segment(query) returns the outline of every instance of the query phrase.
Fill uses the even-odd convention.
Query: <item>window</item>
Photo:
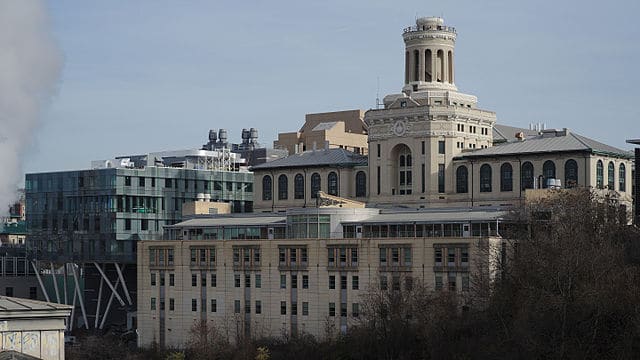
[[[166,178],[165,181],[165,187],[168,188],[172,188],[172,179],[168,178]]]
[[[131,219],[127,219],[129,218],[125,219],[125,230],[131,230]]]
[[[329,195],[338,196],[339,191],[338,182],[338,177],[336,173],[337,172],[330,172],[328,175],[328,193]]]
[[[608,164],[608,175],[607,179],[608,179],[607,185],[608,189],[613,190],[615,190],[615,168],[614,163],[610,161]]]
[[[256,273],[255,276],[255,287],[257,288],[261,288],[261,274]]]
[[[329,289],[335,289],[335,277],[334,275],[330,275],[329,278]]]
[[[359,276],[354,276],[356,275],[352,276],[352,289],[354,290],[358,290],[359,288]]]
[[[426,151],[426,145],[425,141],[421,141],[421,154],[424,155]]]
[[[286,200],[288,197],[288,180],[286,175],[283,174],[278,177],[278,200]]]
[[[385,248],[380,248],[380,255],[379,257],[381,266],[386,266],[387,260],[387,249]]]
[[[501,166],[500,173],[500,185],[501,191],[512,191],[513,189],[513,181],[512,176],[513,172],[511,164],[507,163],[503,163]]]
[[[197,310],[197,299],[192,299],[191,305],[192,309],[192,312],[196,312]]]
[[[619,166],[619,191],[621,192],[625,192],[626,190],[626,169],[625,165],[621,163]]]
[[[328,262],[330,266],[333,266],[335,263],[335,248],[329,248],[328,251]]]
[[[492,190],[492,172],[491,167],[489,164],[485,164],[481,166],[480,171],[480,192],[491,192]]]
[[[352,316],[357,318],[358,316],[359,318],[359,304],[357,303],[352,303]]]
[[[319,174],[317,173],[313,173],[311,177],[311,197],[313,198],[317,198],[317,194],[321,189],[321,178]]]
[[[308,289],[309,285],[309,279],[308,275],[303,275],[302,278],[302,288],[304,289]]]
[[[245,300],[245,314],[249,314],[251,313],[250,300]]]
[[[380,289],[383,290],[387,290],[388,288],[388,280],[386,276],[387,275],[384,275],[380,277]]]
[[[239,288],[240,286],[241,281],[240,280],[240,274],[234,274],[234,287]]]
[[[300,249],[301,253],[301,262],[302,264],[306,264],[308,260],[308,256],[306,247]]]
[[[286,274],[281,274],[280,277],[280,288],[282,289],[286,289]]]
[[[234,313],[239,314],[240,312],[240,300],[234,300]]]
[[[437,267],[438,265],[440,266],[442,265],[443,257],[443,253],[442,248],[438,248],[434,249],[434,261]]]
[[[131,177],[129,176],[125,176],[125,184],[123,185],[127,186],[131,186]]]
[[[398,276],[392,276],[392,289],[395,291],[399,291],[400,289],[400,277]]]
[[[456,273],[449,273],[448,278],[448,287],[449,291],[456,291]]]
[[[262,200],[272,200],[272,179],[269,175],[265,175],[262,180],[262,192],[263,190],[262,196]]]
[[[347,276],[345,275],[341,275],[340,278],[340,287],[342,290],[346,290],[347,288]]]
[[[169,311],[174,311],[175,309],[175,300],[174,298],[170,298],[169,301]]]
[[[335,303],[331,302],[329,304],[329,315],[330,317],[334,317],[335,315]]]
[[[150,300],[150,310],[154,311],[155,309],[156,311],[156,298],[154,297],[153,296]],[[8,294],[7,296],[9,296]]]
[[[156,273],[151,273],[151,286],[156,286]]]
[[[570,159],[565,162],[565,175],[564,184],[566,188],[572,188],[577,187],[578,183],[578,166],[576,160]]]
[[[305,189],[304,178],[302,174],[297,174],[294,178],[294,199],[304,199],[305,195]]]
[[[442,274],[438,273],[436,274],[435,275],[435,290],[442,290],[443,286],[443,281]]]
[[[541,184],[543,188],[547,188],[549,185],[548,179],[555,179],[555,175],[556,173],[555,168],[555,164],[552,160],[548,160],[543,163],[543,184]]]
[[[445,164],[438,164],[438,192],[440,193],[444,193],[445,191]]]
[[[356,175],[356,197],[365,197],[366,195],[366,175],[364,171],[358,171]]]
[[[351,263],[352,265],[356,265],[358,262],[358,249],[354,247],[355,248],[351,248]]]
[[[445,141],[438,141],[438,153],[441,154],[445,154]]]
[[[210,311],[215,313],[216,311],[217,313],[217,303],[216,299],[211,299],[210,302]]]
[[[280,311],[281,315],[286,315],[286,301],[281,301],[280,304]]]
[[[291,307],[291,314],[293,315],[297,315],[297,304],[296,302],[292,302]]]
[[[447,249],[447,252],[448,266],[455,266],[456,254],[455,248],[451,248],[453,247]]]
[[[460,257],[461,265],[464,266],[468,266],[469,258],[469,249],[465,247],[461,248],[461,253]]]
[[[342,317],[346,317],[347,315],[347,304],[345,303],[341,303],[340,308],[340,316]]]
[[[309,306],[308,302],[303,302],[302,305],[302,315],[304,316],[308,316],[309,312]]]
[[[260,300],[256,300],[255,303],[255,313],[257,314],[261,314],[262,311],[261,302]]]
[[[596,170],[596,184],[597,188],[602,189],[604,186],[604,175],[603,162],[600,160],[597,161]]]
[[[297,279],[297,275],[296,274],[292,274],[291,277],[291,287],[292,289],[296,289],[297,287],[297,283],[298,283]]]
[[[217,277],[215,273],[212,273],[211,276],[211,287],[216,287],[217,285]]]
[[[169,273],[169,286],[175,286],[175,276],[172,272],[170,275]]]
[[[528,189],[533,189],[534,187],[534,168],[532,163],[530,162],[526,162],[522,164],[521,171],[521,186],[523,190]]]
[[[143,177],[139,177],[139,187],[145,187],[146,185],[145,178]]]
[[[459,193],[467,193],[468,191],[468,172],[467,167],[463,165],[464,166],[459,166],[456,171],[456,192]]]
[[[196,274],[192,274],[191,280],[192,286],[193,287],[197,286],[197,276]]]
[[[250,288],[251,286],[251,275],[249,274],[245,274],[245,288]]]

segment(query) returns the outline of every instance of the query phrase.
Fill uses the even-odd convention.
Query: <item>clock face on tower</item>
[[[395,135],[400,136],[404,135],[407,129],[407,127],[405,121],[401,120],[399,120],[395,122],[392,128],[392,130]]]

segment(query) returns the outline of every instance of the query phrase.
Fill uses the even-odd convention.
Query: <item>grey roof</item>
[[[503,218],[509,215],[510,211],[498,210],[481,210],[459,209],[453,210],[431,211],[419,211],[403,212],[397,211],[378,214],[362,220],[345,222],[344,223],[364,224],[385,223],[453,223],[468,222],[491,221]]]
[[[44,311],[71,310],[72,306],[70,305],[61,304],[21,298],[10,297],[4,296],[0,296],[0,318],[2,318],[4,312],[25,312]]]
[[[485,157],[540,153],[567,152],[579,152],[602,153],[627,158],[629,158],[629,152],[604,144],[597,141],[571,132],[567,129],[560,130],[548,129],[540,135],[520,141],[516,140],[501,144],[491,147],[462,154],[459,158],[466,158]],[[556,131],[555,135],[551,134]]]
[[[165,228],[197,227],[208,227],[231,226],[255,226],[268,225],[282,223],[286,223],[286,216],[268,215],[263,216],[259,215],[257,216],[222,216],[199,218],[190,219],[170,226],[165,226]]]
[[[504,125],[494,124],[493,129],[493,142],[500,142],[509,141],[515,139],[515,134],[520,132],[524,133],[526,138],[538,136],[538,132],[535,130]]]
[[[332,149],[313,150],[287,156],[287,157],[275,160],[252,167],[252,170],[258,170],[276,168],[314,167],[327,166],[346,166],[367,165],[367,157],[341,148],[330,148]]]

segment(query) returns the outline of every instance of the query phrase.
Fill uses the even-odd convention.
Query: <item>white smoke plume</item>
[[[61,68],[61,54],[52,36],[46,6],[42,0],[0,0],[0,215],[6,214],[8,207],[17,199],[17,189],[22,179],[22,159],[24,154],[31,146],[33,133],[39,123],[43,109],[48,103],[55,90]]]

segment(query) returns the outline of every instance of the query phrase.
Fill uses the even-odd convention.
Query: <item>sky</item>
[[[403,28],[414,24],[417,16],[443,16],[446,24],[457,28],[455,81],[459,91],[478,96],[478,107],[496,112],[499,124],[526,127],[531,123],[546,123],[548,128],[565,128],[625,150],[631,148],[624,140],[640,137],[640,21],[640,2],[635,0],[589,1],[515,1],[511,0],[427,1],[330,0],[324,1],[218,1],[118,0],[106,1],[52,0],[47,2],[53,35],[64,57],[60,81],[23,160],[25,173],[89,168],[90,161],[161,150],[198,148],[206,142],[209,129],[228,128],[231,142],[239,142],[242,128],[257,127],[261,143],[270,147],[278,132],[296,131],[303,125],[305,113],[375,108],[376,96],[400,92],[403,84],[404,60]]]

